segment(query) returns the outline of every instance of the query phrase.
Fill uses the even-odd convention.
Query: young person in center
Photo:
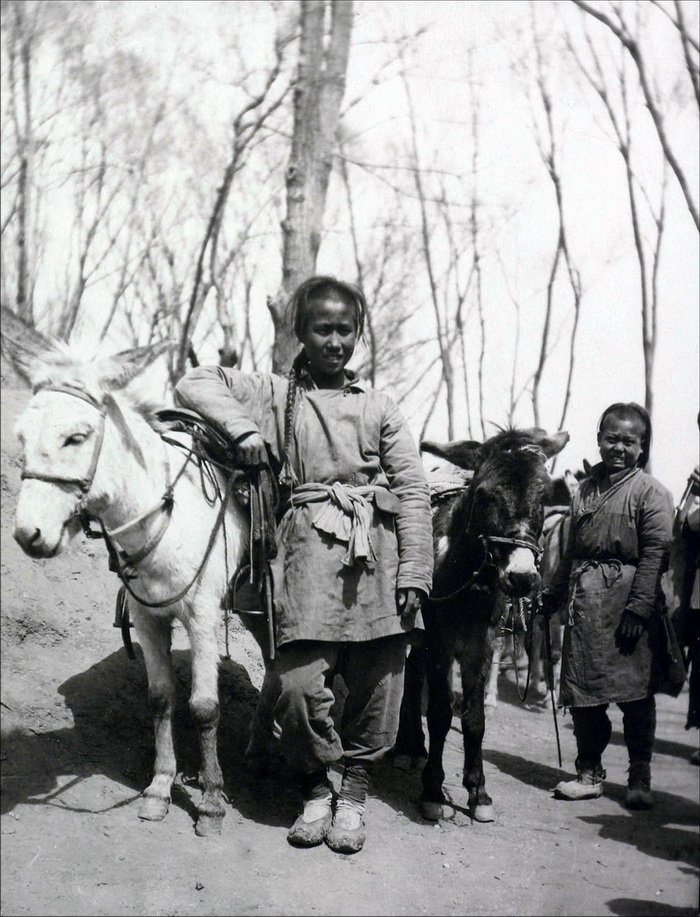
[[[429,491],[419,452],[403,417],[389,396],[364,384],[347,366],[363,328],[367,305],[359,288],[327,276],[315,276],[300,285],[290,302],[292,325],[302,346],[287,377],[211,367],[194,369],[177,384],[177,400],[223,427],[235,443],[239,461],[246,466],[270,464],[280,472],[289,494],[277,531],[278,553],[273,563],[276,657],[282,688],[275,714],[281,729],[282,752],[299,777],[303,808],[287,835],[293,845],[311,846],[325,842],[337,852],[358,852],[365,842],[365,807],[372,765],[393,748],[398,726],[408,634],[421,623],[420,603],[431,587],[433,563]],[[331,715],[333,677],[341,673],[348,691],[339,732]],[[343,766],[339,794],[335,800],[327,768],[338,761]]]

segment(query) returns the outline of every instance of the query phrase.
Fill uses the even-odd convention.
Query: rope
[[[556,705],[554,695],[554,684],[551,640],[550,623],[550,615],[545,615],[545,646],[547,669],[547,679],[549,683],[550,698],[551,698],[556,740],[557,746],[559,767],[562,768],[562,757],[557,714]]]
[[[98,519],[110,558],[110,562],[116,564],[112,568],[118,575],[129,594],[144,607],[161,608],[177,603],[185,596],[202,572],[209,557],[219,530],[223,522],[232,490],[232,480],[227,485],[215,523],[210,535],[203,557],[193,577],[176,595],[157,602],[149,602],[135,592],[128,583],[129,578],[125,572],[129,564],[120,562],[118,552],[110,538],[108,533],[102,522]]]
[[[504,636],[507,632],[512,634],[513,642],[513,649],[512,660],[515,677],[516,688],[520,702],[524,704],[527,699],[530,684],[532,661],[529,653],[525,689],[523,694],[520,690],[519,674],[517,664],[517,658],[519,654],[519,646],[517,638],[514,617],[514,604],[511,600],[509,603],[509,612],[501,618],[500,636]],[[527,599],[523,597],[516,599],[516,603],[518,608],[518,615],[524,631],[527,632],[527,618],[524,608]],[[509,618],[512,623],[510,630],[506,627]]]

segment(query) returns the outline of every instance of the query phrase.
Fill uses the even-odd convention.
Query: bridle
[[[85,401],[99,412],[100,420],[87,473],[81,477],[61,476],[24,468],[21,473],[22,480],[33,479],[50,483],[77,486],[82,494],[71,518],[78,518],[87,537],[104,539],[108,554],[110,570],[117,573],[122,583],[117,599],[117,617],[127,651],[134,658],[128,631],[130,626],[124,592],[128,592],[139,604],[151,608],[164,608],[179,602],[189,591],[204,569],[221,528],[226,542],[225,516],[237,485],[231,467],[211,457],[202,446],[202,432],[209,432],[226,451],[228,445],[204,418],[191,415],[190,426],[180,427],[191,434],[193,444],[188,447],[175,439],[160,435],[165,450],[167,443],[186,452],[186,458],[172,481],[166,452],[165,472],[166,484],[164,493],[155,505],[112,531],[108,530],[100,517],[87,513],[86,500],[95,476],[104,440],[105,422],[112,396],[108,394],[100,401],[79,387],[46,384],[35,388],[34,393],[49,391],[67,394]],[[194,458],[199,464],[202,492],[210,506],[219,500],[220,504],[202,559],[190,581],[174,595],[159,601],[149,601],[135,592],[129,581],[137,577],[130,570],[152,553],[163,537],[169,525],[174,504],[174,488]],[[269,557],[271,537],[264,519],[271,511],[265,500],[277,503],[276,489],[269,498],[264,482],[275,481],[268,468],[263,468],[249,481],[251,514],[250,545],[249,582],[265,593],[270,658],[274,659],[274,637],[272,617]],[[128,554],[116,544],[113,539],[157,512],[163,513],[160,526],[139,550]],[[160,411],[161,420],[182,420],[188,412]],[[229,474],[224,488],[217,483],[212,465]],[[213,493],[207,493],[205,477],[213,488]],[[226,637],[228,654],[228,617],[226,617]],[[99,530],[91,528],[91,521],[98,522]],[[224,554],[229,582],[226,548]]]
[[[173,493],[175,486],[192,458],[194,452],[190,451],[175,478],[171,480],[170,466],[166,457],[165,468],[166,488],[156,504],[112,531],[108,530],[100,517],[89,513],[86,506],[86,501],[94,480],[103,446],[109,394],[100,401],[84,390],[77,387],[45,384],[35,388],[34,394],[44,391],[66,394],[84,401],[96,409],[100,416],[92,454],[86,474],[80,477],[51,474],[43,471],[24,467],[21,473],[21,480],[32,479],[50,483],[77,486],[81,494],[71,518],[78,518],[87,538],[104,538],[110,561],[110,569],[118,574],[125,587],[141,604],[153,607],[164,607],[178,600],[188,591],[192,583],[179,595],[164,602],[151,603],[134,593],[127,581],[135,576],[126,572],[153,552],[163,537],[169,525],[174,501]],[[157,512],[161,512],[163,516],[159,527],[140,549],[128,554],[115,543],[114,539]],[[213,542],[212,538],[202,565],[198,570],[199,574],[207,558]],[[214,536],[223,517],[223,510],[217,520]],[[99,525],[99,530],[92,529],[93,520]]]
[[[77,516],[84,511],[84,504],[85,498],[92,485],[97,468],[104,440],[106,409],[105,400],[99,401],[84,390],[68,386],[46,385],[35,388],[34,394],[45,391],[67,394],[80,399],[91,405],[99,412],[100,418],[96,433],[92,456],[86,474],[82,477],[70,477],[49,474],[41,471],[33,471],[25,466],[21,471],[21,480],[33,479],[50,483],[63,484],[77,486],[83,495],[78,504]]]
[[[482,547],[482,559],[476,571],[462,584],[450,593],[442,596],[435,596],[431,594],[428,601],[432,603],[441,603],[452,599],[466,591],[474,585],[484,569],[495,566],[493,560],[493,555],[490,548],[490,544],[504,544],[513,547],[523,547],[534,553],[536,566],[539,568],[542,550],[534,540],[505,536],[499,536],[482,534],[477,537]]]
[[[478,539],[482,548],[482,556],[480,564],[474,573],[462,584],[450,593],[442,596],[429,595],[429,603],[440,603],[448,601],[468,590],[474,585],[484,569],[494,566],[492,549],[492,545],[506,545],[511,548],[522,547],[532,552],[538,569],[543,551],[533,533],[527,532],[525,536],[479,534]],[[468,498],[471,502],[469,509],[469,514],[465,528],[467,532],[471,529],[472,520],[474,511],[474,501],[471,493]],[[459,489],[468,492],[473,484]],[[521,451],[535,451],[527,446]]]

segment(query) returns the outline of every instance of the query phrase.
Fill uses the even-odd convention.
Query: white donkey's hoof
[[[422,800],[420,804],[421,813],[426,820],[436,822],[443,818],[444,813],[443,804],[425,800]]]
[[[217,836],[221,834],[222,829],[223,815],[200,814],[195,825],[195,834],[200,837]]]
[[[138,817],[143,820],[156,821],[160,821],[166,816],[170,804],[170,800],[154,796],[145,796],[139,808]]]
[[[486,695],[484,702],[484,706],[490,708],[496,708],[498,705],[498,701],[496,695]]]

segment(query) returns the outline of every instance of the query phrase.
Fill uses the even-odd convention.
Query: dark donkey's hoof
[[[426,820],[436,822],[441,820],[444,815],[443,803],[429,800],[420,800],[419,804],[421,813]]]
[[[479,822],[486,823],[495,821],[495,815],[493,805],[491,802],[488,804],[469,804],[469,813],[472,819]]]

